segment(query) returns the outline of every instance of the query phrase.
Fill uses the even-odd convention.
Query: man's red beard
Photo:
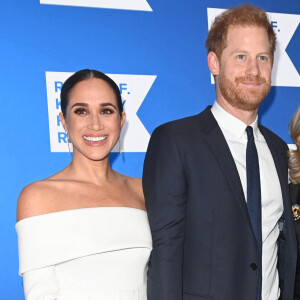
[[[258,76],[244,76],[236,77],[234,81],[227,78],[221,72],[218,78],[219,89],[222,95],[229,104],[239,109],[247,111],[252,111],[258,108],[261,102],[265,99],[269,92],[271,86],[271,82],[262,77]],[[257,87],[246,86],[242,83],[257,83],[261,85]]]

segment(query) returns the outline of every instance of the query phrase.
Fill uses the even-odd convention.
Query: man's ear
[[[208,68],[209,66],[210,71],[214,76],[219,75],[219,60],[215,52],[211,51],[210,51],[207,56]]]

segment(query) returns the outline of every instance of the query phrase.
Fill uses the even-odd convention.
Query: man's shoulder
[[[201,130],[206,122],[205,119],[210,114],[210,107],[207,107],[206,109],[198,114],[171,121],[162,124],[155,129],[153,133],[169,133],[176,132],[176,134],[191,134],[196,132],[198,134]]]
[[[160,125],[155,129],[159,130],[169,130],[181,128],[188,126],[192,126],[193,125],[199,121],[199,114],[195,115],[194,115],[178,119],[167,122]]]

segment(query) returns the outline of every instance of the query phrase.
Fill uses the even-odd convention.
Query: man
[[[148,275],[148,300],[273,300],[277,299],[292,300],[296,258],[296,242],[288,189],[287,166],[287,146],[280,138],[257,122],[257,113],[259,105],[269,92],[276,37],[264,11],[248,4],[237,8],[228,10],[217,18],[210,29],[206,43],[208,51],[208,66],[215,79],[217,101],[198,115],[162,125],[153,132],[144,164],[143,184],[153,241],[153,246]]]

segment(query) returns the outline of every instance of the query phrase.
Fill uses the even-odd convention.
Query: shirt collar
[[[248,125],[244,123],[244,122],[237,118],[232,115],[225,110],[215,101],[211,109],[211,111],[221,129],[223,133],[236,140],[247,139],[246,128]],[[257,140],[259,135],[258,122],[258,117],[256,117],[255,121],[250,125],[253,129],[254,134],[254,138]]]

